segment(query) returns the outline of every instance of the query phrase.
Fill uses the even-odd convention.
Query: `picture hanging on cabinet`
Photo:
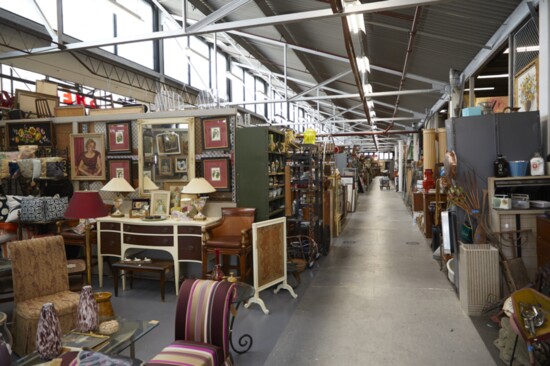
[[[163,157],[159,158],[159,165],[158,163],[159,169],[159,176],[169,176],[173,175],[172,159],[169,157]]]
[[[72,180],[105,180],[106,175],[105,162],[105,138],[104,134],[70,134],[70,147],[71,177]]]
[[[132,163],[132,159],[113,159],[111,160],[107,160],[107,170],[109,173],[109,179],[115,178],[124,178],[132,186],[132,168],[131,170]]]
[[[118,122],[106,123],[107,137],[107,153],[112,154],[131,154],[132,150],[131,141],[132,141],[131,134],[131,121],[126,121],[124,122]]]
[[[204,178],[217,190],[222,191],[231,191],[230,174],[230,160],[227,158],[216,158],[212,159],[202,159],[203,174]]]
[[[538,59],[534,60],[516,74],[514,78],[514,106],[519,107],[521,112],[535,111],[539,109],[538,104]]]
[[[202,119],[203,131],[203,147],[205,150],[222,149],[229,149],[228,123],[228,119],[224,117],[225,118],[207,119]]]
[[[161,155],[176,154],[180,154],[180,137],[177,133],[171,132],[161,133],[156,136],[157,150],[160,156]]]
[[[186,173],[187,171],[187,158],[175,158],[175,172],[178,173]]]
[[[23,145],[53,146],[53,125],[51,121],[45,122],[6,122],[5,127],[7,131],[7,147],[15,147]]]

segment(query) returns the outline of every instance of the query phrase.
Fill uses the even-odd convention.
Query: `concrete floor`
[[[496,335],[496,330],[477,332],[486,326],[483,319],[472,319],[464,314],[452,286],[433,259],[428,243],[415,224],[399,193],[392,190],[380,190],[375,180],[368,193],[360,194],[356,212],[348,215],[342,235],[335,239],[330,254],[320,259],[313,268],[302,273],[302,282],[296,290],[299,298],[293,299],[285,290],[276,295],[270,290],[263,291],[261,296],[271,313],[265,316],[257,305],[239,309],[234,331],[236,338],[245,333],[250,334],[255,341],[249,352],[241,355],[234,353],[234,363],[240,366],[277,365],[458,365],[496,365],[491,343]],[[173,340],[175,304],[176,300],[173,285],[167,284],[166,302],[161,302],[157,281],[135,279],[133,289],[122,292],[112,301],[116,313],[127,318],[154,319],[161,321],[159,326],[139,341],[136,348],[136,357],[146,361]],[[112,278],[104,278],[104,290],[112,291]],[[0,305],[0,310],[11,314],[11,303]],[[186,268],[188,274],[196,268]]]

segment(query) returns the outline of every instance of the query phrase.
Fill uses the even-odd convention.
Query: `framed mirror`
[[[145,119],[138,120],[139,182],[139,194],[147,197],[152,191],[145,188],[145,175],[161,190],[174,185],[184,185],[195,176],[194,117]]]

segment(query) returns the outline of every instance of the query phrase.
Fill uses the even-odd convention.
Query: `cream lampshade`
[[[151,179],[149,176],[145,175],[143,179],[143,190],[145,191],[149,191],[158,190],[159,188]]]
[[[110,215],[113,217],[122,217],[125,215],[120,211],[120,207],[123,201],[123,195],[126,193],[133,192],[136,190],[123,178],[113,178],[100,190],[108,192],[115,192],[117,196],[113,201],[115,208],[115,212]]]
[[[198,212],[198,214],[194,216],[193,220],[205,220],[206,216],[201,213],[204,208],[206,203],[206,197],[200,197],[201,194],[206,194],[215,192],[216,190],[205,178],[199,177],[201,178],[193,178],[181,191],[181,193],[188,194],[194,194],[199,196],[195,201],[194,204]]]

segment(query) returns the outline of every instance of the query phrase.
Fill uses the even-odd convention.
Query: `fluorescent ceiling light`
[[[523,52],[535,52],[540,50],[540,46],[538,45],[534,45],[536,46],[530,46],[518,47],[516,48],[516,52],[520,53]],[[508,48],[502,53],[507,54],[509,53],[509,48]]]
[[[369,72],[370,74],[370,62],[367,56],[364,56],[360,57],[356,57],[356,61],[358,66],[359,71],[362,73]]]
[[[476,77],[479,79],[484,79],[501,78],[507,78],[510,76],[507,74],[494,74],[492,75],[480,75]]]
[[[478,88],[474,88],[474,91],[486,91],[493,90],[496,88],[494,87],[480,87]],[[467,89],[463,90],[466,92],[470,90],[468,87]]]

